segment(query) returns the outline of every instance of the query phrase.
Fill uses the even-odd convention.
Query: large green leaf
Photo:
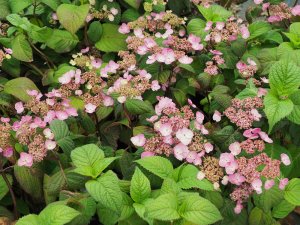
[[[15,0],[5,0],[10,2],[9,3],[9,4],[12,11],[12,13],[18,13],[32,4],[34,2],[31,0],[21,0],[23,1]]]
[[[141,114],[148,113],[152,111],[153,111],[153,109],[152,105],[148,102],[147,102],[141,100],[135,99],[130,99],[125,102],[126,109],[132,114]]]
[[[222,219],[222,217],[219,211],[216,206],[206,199],[203,198],[199,196],[188,196],[188,197],[184,199],[181,206],[180,207],[179,212],[181,216],[182,217],[189,222],[201,225],[205,225],[212,224]]]
[[[136,9],[138,9],[140,5],[141,1],[137,0],[123,0],[132,7]]]
[[[60,148],[69,156],[72,150],[74,149],[75,145],[72,139],[71,140],[69,129],[66,123],[66,122],[59,120],[53,120],[50,124],[50,128],[54,134],[55,140]]]
[[[73,207],[81,213],[81,214],[74,218],[68,225],[85,225],[89,223],[91,219],[94,215],[96,211],[96,202],[90,197],[86,198],[84,198],[79,200],[79,204],[75,207]]]
[[[173,167],[170,161],[169,160],[159,156],[154,156],[150,157],[146,157],[138,160],[136,162],[147,170],[156,175],[162,178],[168,178],[172,176],[173,168]]]
[[[130,194],[132,198],[135,202],[141,203],[150,196],[151,192],[151,188],[150,183],[148,179],[137,166],[136,169],[132,178],[131,183],[130,190]]]
[[[189,34],[193,34],[198,36],[202,38],[204,38],[205,37],[207,33],[204,31],[205,25],[206,27],[206,22],[204,20],[197,18],[191,20],[190,21],[187,26],[187,30]]]
[[[298,67],[293,63],[286,60],[283,60],[276,63],[271,67],[269,77],[270,82],[270,86],[273,91],[278,94],[280,98],[283,98],[293,93],[299,88],[300,84],[300,68]]]
[[[290,145],[288,149],[288,150],[291,155],[292,169],[291,169],[288,177],[292,178],[300,176],[300,150],[297,146],[291,145]]]
[[[290,98],[294,105],[293,111],[291,113],[287,118],[291,121],[299,125],[300,125],[300,90],[297,90],[296,92],[290,95]]]
[[[197,6],[199,10],[203,16],[207,21],[211,21],[215,22],[220,21],[226,21],[226,19],[232,15],[232,13],[221,6],[219,5],[213,5],[209,7],[208,8],[201,5],[199,5]]]
[[[60,0],[38,0],[48,6],[52,9],[56,11],[56,10],[60,3]]]
[[[98,202],[104,207],[109,209],[115,212],[120,215],[121,211],[122,203],[122,192],[119,186],[118,178],[116,176],[113,172],[110,171],[100,177],[96,180],[92,180],[87,182],[85,186],[89,194]]]
[[[278,186],[273,186],[271,190],[265,191],[261,194],[257,195],[254,195],[254,200],[255,206],[261,209],[265,212],[269,212],[273,207],[280,203],[283,199],[283,191],[278,188]]]
[[[260,73],[263,75],[269,74],[270,69],[274,63],[276,63],[280,58],[277,53],[277,47],[275,48],[269,48],[261,49],[257,57],[261,65]]]
[[[33,61],[33,55],[31,47],[24,34],[19,34],[13,39],[11,45],[13,52],[12,56],[20,61],[29,62]]]
[[[68,52],[75,48],[75,47],[79,41],[77,36],[76,35],[64,30],[62,30],[54,29],[52,34],[48,40],[47,39],[46,45],[50,48],[54,50],[58,53],[63,53]]]
[[[101,38],[96,44],[95,46],[100,50],[106,52],[117,52],[121,50],[126,50],[126,43],[125,41],[127,36],[118,32],[118,30],[119,26],[117,25],[107,23],[103,23],[105,24],[102,24],[103,32]]]
[[[33,214],[28,214],[30,215],[27,215],[21,218],[17,221],[16,225],[41,225],[41,221],[38,216]]]
[[[5,92],[12,95],[17,98],[25,102],[29,100],[30,100],[30,96],[27,94],[27,90],[38,90],[37,86],[29,79],[25,77],[19,77],[21,78],[16,78],[9,81],[5,84],[4,89]]]
[[[70,4],[61,4],[57,9],[56,13],[60,23],[61,23],[64,28],[73,34],[75,34],[78,30],[84,23],[89,10],[89,5],[87,4],[79,6],[74,5]]]
[[[37,168],[31,168],[15,166],[14,169],[14,174],[16,178],[16,179],[24,191],[33,197],[33,198],[41,200],[43,195],[42,190],[43,192],[42,185],[42,178],[43,176],[42,171]]]
[[[274,126],[274,125],[282,119],[289,115],[292,111],[294,106],[293,103],[290,99],[279,99],[275,94],[274,96],[273,92],[269,92],[265,98],[264,101],[265,108],[264,110],[268,119],[269,125],[269,131],[270,133]]]
[[[225,202],[223,206],[220,210],[221,213],[224,219],[217,223],[217,225],[248,225],[248,215],[245,209],[244,208],[240,214],[236,214],[234,211],[234,209],[236,205],[232,200],[226,199],[225,198]]]
[[[87,176],[91,176],[91,177],[95,178],[112,162],[117,158],[112,157],[110,158],[104,158],[104,152],[99,147],[94,144],[89,144],[77,148],[72,151],[71,153],[71,157],[72,161],[76,167],[75,171],[80,174]]]
[[[272,211],[272,216],[276,218],[284,218],[294,210],[295,206],[295,205],[292,204],[285,200],[282,200],[280,203],[275,206],[274,207]]]
[[[270,24],[266,22],[262,21],[256,21],[249,25],[250,38],[249,36],[248,40],[249,40],[253,39],[262,35],[266,33],[272,29]]]
[[[165,194],[160,196],[154,200],[147,201],[145,205],[146,207],[146,216],[154,219],[166,221],[175,220],[180,218],[180,216],[177,210],[178,210],[178,202],[177,197],[175,194],[171,193],[169,194]]]
[[[266,213],[262,210],[256,207],[251,211],[249,218],[249,225],[279,225],[272,217],[271,213]]]
[[[290,203],[294,205],[300,205],[300,180],[299,178],[295,178],[291,180],[290,180],[288,184],[285,189],[284,194],[284,198]]]
[[[4,176],[0,176],[0,200],[7,194],[9,190],[5,181],[3,177]],[[13,181],[11,176],[10,175],[6,175],[10,184],[12,185],[12,181]]]
[[[9,3],[7,0],[0,0],[0,18],[1,20],[6,18],[6,16],[10,14],[10,10]]]
[[[95,43],[100,40],[100,39],[102,35],[102,26],[100,22],[99,21],[95,21],[93,22],[89,25],[89,29],[88,29],[87,33],[89,40],[93,42],[94,43]]]
[[[191,165],[185,165],[187,166],[176,168],[177,169],[173,172],[178,172],[178,178],[176,179],[178,183],[177,183],[180,188],[184,189],[188,189],[197,188],[208,191],[213,191],[214,189],[212,184],[206,179],[201,180],[197,179],[197,174],[199,171],[195,166]]]
[[[42,211],[39,215],[39,219],[42,221],[41,224],[46,225],[63,225],[69,222],[74,218],[80,214],[79,212],[74,209],[64,205],[56,204],[50,204],[44,209]]]

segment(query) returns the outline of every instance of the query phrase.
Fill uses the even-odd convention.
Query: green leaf
[[[117,52],[121,50],[126,50],[126,43],[125,41],[127,36],[118,32],[118,30],[119,26],[117,25],[107,23],[103,23],[105,24],[102,24],[103,32],[101,38],[96,44],[96,48],[102,51],[107,52]]]
[[[294,205],[300,205],[300,180],[299,178],[295,178],[291,180],[290,180],[288,184],[285,189],[284,194],[284,198],[290,203]]]
[[[249,40],[253,39],[262,35],[266,33],[272,29],[271,25],[269,23],[262,21],[256,21],[249,25],[250,38],[249,36],[248,40]]]
[[[72,139],[71,139],[69,130],[68,126],[64,121],[58,120],[53,120],[52,122],[51,120],[50,127],[51,130],[54,134],[55,140],[60,148],[68,155],[70,155],[70,152],[74,149],[75,145]]]
[[[183,200],[182,204],[179,209],[180,215],[186,220],[193,223],[201,225],[205,225],[212,224],[222,219],[222,217],[218,209],[209,201],[199,196],[189,196]]]
[[[290,98],[294,105],[293,111],[291,113],[287,118],[291,121],[299,125],[300,125],[300,90],[297,90],[297,91],[290,95]]]
[[[236,98],[243,99],[250,97],[255,97],[257,96],[258,88],[256,88],[255,84],[254,84],[252,79],[250,79],[249,78],[248,83],[245,89],[240,92],[236,95]]]
[[[130,194],[132,198],[135,202],[141,203],[150,196],[151,192],[151,188],[150,183],[148,179],[137,166],[136,168],[131,181],[130,192]]]
[[[291,178],[295,177],[299,177],[300,175],[300,150],[297,146],[291,145],[290,145],[288,149],[289,153],[291,154],[292,168],[290,171],[289,176]]]
[[[100,39],[102,35],[102,26],[100,22],[99,21],[95,21],[93,22],[89,25],[89,29],[88,29],[87,33],[89,40],[93,42],[94,43],[98,42]]]
[[[204,38],[206,36],[207,32],[204,31],[204,29],[206,26],[206,22],[204,20],[197,18],[191,20],[190,21],[187,26],[187,30],[189,34],[193,34],[202,38]]]
[[[89,223],[91,219],[94,215],[96,211],[96,206],[97,208],[96,202],[90,197],[86,198],[84,198],[79,200],[79,204],[74,207],[75,209],[81,213],[81,214],[74,218],[68,225],[85,225]]]
[[[18,13],[29,6],[33,3],[32,0],[21,0],[23,1],[15,0],[9,0],[9,4],[12,11],[12,13]]]
[[[174,179],[170,178],[166,178],[168,179],[164,179],[163,183],[161,187],[160,194],[164,194],[173,193],[176,195],[181,192],[181,189]]]
[[[275,95],[270,91],[266,96],[264,100],[265,109],[264,110],[268,119],[269,125],[269,133],[277,122],[289,115],[292,111],[294,106],[292,101],[289,99],[285,99],[281,100]]]
[[[56,11],[56,10],[60,3],[60,0],[38,0],[48,6],[55,11]]]
[[[265,213],[260,209],[256,207],[251,211],[249,218],[249,225],[277,225],[276,221],[273,219],[271,214],[270,213],[268,214]]]
[[[188,189],[197,188],[208,191],[213,191],[214,189],[212,184],[207,179],[199,180],[197,178],[197,174],[199,171],[195,166],[191,165],[187,165],[187,166],[176,168],[176,170],[180,170],[178,178],[178,186],[183,189]]]
[[[70,132],[67,124],[66,123],[66,122],[59,120],[52,120],[50,124],[50,128],[54,135],[56,141],[60,141],[59,140],[70,135]]]
[[[269,48],[261,49],[257,57],[261,65],[261,69],[260,72],[262,75],[266,75],[269,74],[270,69],[274,64],[274,63],[278,62],[280,58],[278,54],[277,53],[278,49],[277,47],[275,48]]]
[[[152,105],[148,102],[143,101],[138,99],[128,99],[130,100],[126,100],[125,105],[126,109],[132,114],[140,114],[149,113],[153,111],[153,109]]]
[[[9,190],[5,181],[3,178],[3,176],[0,176],[0,200],[7,194]],[[11,186],[13,181],[11,176],[10,175],[6,175],[10,184],[11,184]]]
[[[219,5],[212,5],[208,8],[205,7],[201,5],[197,5],[198,8],[200,12],[207,21],[217,22],[220,21],[224,21],[232,15],[232,13],[221,6]]]
[[[63,172],[59,170],[59,171],[52,175],[53,176],[43,175],[45,176],[49,176],[46,178],[44,177],[44,183],[43,181],[44,191],[48,193],[46,194],[53,195],[58,195],[61,190],[65,184],[65,182],[64,175],[61,173]]]
[[[156,175],[164,179],[164,178],[168,178],[172,176],[173,168],[173,167],[170,161],[169,160],[159,156],[153,156],[151,157],[147,157],[137,160],[136,162],[147,170]]]
[[[2,20],[6,18],[6,16],[7,16],[11,13],[10,11],[9,2],[6,0],[0,0],[0,19]]]
[[[138,216],[144,220],[148,222],[148,224],[153,224],[153,219],[151,219],[147,217],[145,217],[146,208],[145,205],[137,203],[133,203],[133,206]]]
[[[122,13],[122,18],[121,20],[125,22],[131,22],[137,20],[140,16],[139,12],[137,10],[133,9],[129,8],[131,9],[128,9]]]
[[[4,71],[13,77],[19,77],[21,72],[21,68],[20,63],[21,65],[20,61],[14,58],[12,58],[8,60],[4,60],[2,64],[2,67],[3,71]]]
[[[14,174],[16,178],[16,179],[24,191],[30,195],[35,199],[42,199],[43,194],[42,191],[42,180],[43,176],[42,171],[36,168],[30,168],[24,167],[14,166]]]
[[[113,157],[109,158],[104,158],[104,153],[99,147],[94,144],[89,144],[77,148],[72,151],[71,153],[71,157],[72,161],[76,167],[75,172],[86,176],[90,176],[94,178],[95,178],[100,175],[100,174],[109,164],[113,162],[116,158]]]
[[[294,210],[295,206],[295,205],[292,204],[285,200],[282,201],[278,204],[275,206],[274,207],[272,211],[272,216],[276,218],[284,218]]]
[[[61,225],[65,224],[69,222],[74,218],[80,214],[79,212],[67,206],[58,204],[50,204],[44,209],[42,211],[39,215],[39,219],[41,220],[43,225]]]
[[[123,0],[132,7],[136,9],[138,9],[140,5],[141,1],[137,0]]]
[[[257,195],[255,194],[253,198],[254,198],[254,200],[255,206],[261,209],[265,212],[269,212],[272,208],[280,203],[283,199],[283,191],[278,188],[278,186],[275,186],[270,189],[271,190],[266,191],[261,194]]]
[[[119,186],[118,179],[116,175],[109,171],[105,174],[100,177],[96,180],[92,180],[88,181],[85,185],[88,192],[92,197],[104,207],[112,210],[120,215],[120,211],[122,206],[122,192]]]
[[[25,102],[26,102],[32,98],[27,94],[27,90],[37,90],[39,91],[35,84],[29,79],[25,77],[19,77],[21,78],[16,78],[11,80],[7,82],[6,83],[4,87],[4,92],[5,92],[12,95],[17,98]]]
[[[248,225],[248,215],[245,209],[244,208],[240,214],[236,214],[234,213],[234,209],[236,205],[232,200],[227,199],[226,198],[223,206],[220,210],[221,213],[223,217],[223,220],[218,223],[218,225]]]
[[[300,84],[300,68],[295,65],[294,63],[284,60],[276,63],[271,67],[269,77],[270,86],[273,91],[277,93],[280,98],[286,97],[287,96],[293,93],[299,88]]]
[[[63,53],[68,52],[75,48],[75,47],[79,41],[77,36],[67,31],[63,30],[54,29],[52,34],[48,40],[47,39],[46,45],[50,48],[54,50],[58,53]]]
[[[20,61],[29,62],[33,61],[33,55],[31,47],[24,34],[19,34],[12,40],[11,47],[13,51],[13,52],[12,56]]]
[[[84,23],[89,10],[89,5],[87,4],[78,6],[70,4],[61,4],[57,9],[56,13],[60,23],[61,23],[64,28],[73,34],[75,34],[80,28]]]
[[[177,197],[175,194],[171,193],[169,194],[165,194],[160,196],[154,200],[148,201],[145,203],[146,209],[146,216],[154,219],[166,221],[175,220],[180,218],[180,216],[177,210],[178,208],[178,202]]]
[[[133,201],[126,193],[122,193],[123,204],[122,209],[121,215],[119,220],[124,220],[130,217],[135,211],[134,207],[133,206]]]
[[[30,215],[27,215],[21,218],[17,221],[16,225],[41,225],[41,221],[38,216],[33,214],[28,214]]]

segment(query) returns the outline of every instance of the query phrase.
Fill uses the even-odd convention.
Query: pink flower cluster
[[[24,104],[22,102],[18,102],[15,104],[15,108],[18,114],[24,113],[25,109],[32,112],[37,116],[43,117],[42,123],[48,123],[55,119],[61,120],[65,120],[71,116],[77,116],[77,110],[70,105],[70,100],[64,97],[58,90],[54,89],[44,95],[40,93],[36,90],[28,90],[27,92],[30,97],[31,95],[31,100]],[[44,96],[46,99],[42,100]]]
[[[293,7],[289,7],[285,2],[281,2],[278,4],[270,4],[270,2],[262,3],[265,1],[261,0],[254,0],[255,4],[259,5],[262,4],[262,8],[263,12],[268,12],[268,22],[272,23],[276,23],[280,22],[284,20],[289,20],[293,17],[291,16],[300,16],[300,5],[297,5]]]
[[[61,86],[58,90],[54,90],[57,96],[63,98],[63,102],[69,102],[68,98],[72,96],[83,100],[86,113],[94,113],[99,106],[111,106],[115,103],[111,97],[104,93],[104,88],[107,88],[107,84],[94,70],[82,73],[80,69],[75,70],[71,70],[64,74],[58,79],[61,84]],[[102,77],[108,77],[107,73],[112,73],[116,71],[115,63],[111,60],[105,67],[101,69],[104,70]],[[67,110],[67,114],[69,112],[70,116],[77,116],[77,111],[71,108]],[[68,117],[65,115],[65,119]]]
[[[244,63],[243,61],[239,61],[236,65],[236,67],[241,75],[242,77],[247,79],[253,77],[255,73],[256,73],[258,68],[257,69],[257,64],[252,59],[248,58],[247,61],[248,64]]]
[[[230,153],[221,153],[220,158],[219,165],[225,169],[227,175],[224,176],[222,182],[223,185],[230,183],[236,186],[234,190],[231,195],[232,200],[236,201],[237,203],[235,210],[236,213],[240,213],[243,207],[242,205],[254,191],[258,194],[261,194],[263,190],[263,185],[265,190],[269,190],[271,188],[275,185],[275,181],[280,177],[280,161],[278,160],[269,158],[265,153],[260,153],[260,154],[248,159],[245,157],[240,157],[238,156],[243,149],[241,143],[235,142],[229,146]],[[284,152],[281,156],[281,161],[284,165],[288,165],[291,163],[289,158]],[[279,186],[280,189],[284,189],[288,182],[288,178],[283,178],[285,179],[280,179]],[[271,139],[263,134],[264,138],[270,143]],[[264,169],[259,169],[261,167]]]
[[[197,111],[196,116],[189,106],[185,106],[180,109],[178,109],[172,99],[165,97],[158,97],[159,102],[155,107],[156,115],[146,120],[151,123],[152,123],[154,128],[152,136],[146,138],[144,134],[137,135],[131,138],[133,144],[138,147],[143,147],[144,151],[142,157],[158,154],[170,155],[173,154],[177,159],[181,161],[185,160],[187,162],[198,166],[202,164],[202,159],[205,154],[212,152],[215,148],[205,137],[208,133],[207,129],[203,126],[204,116],[201,112]]]
[[[214,54],[211,61],[206,62],[206,67],[203,71],[210,75],[217,75],[219,73],[219,69],[218,66],[222,65],[226,62],[225,61],[222,57],[223,53],[217,50],[210,50],[210,53]]]
[[[118,99],[117,97],[118,102],[123,103],[128,99],[138,99],[142,100],[142,95],[146,90],[151,89],[152,91],[156,91],[160,89],[161,87],[156,79],[151,81],[152,75],[148,73],[144,70],[138,70],[136,71],[137,75],[134,76],[128,72],[124,73],[123,77],[118,78],[114,83],[113,86],[109,87],[107,94],[109,95],[114,93],[119,95]]]
[[[17,156],[12,146],[15,146],[15,142],[27,147],[28,152],[21,152],[18,160],[17,161],[17,165],[31,167],[34,162],[40,162],[47,155],[47,151],[55,149],[57,144],[54,140],[54,135],[51,130],[47,128],[48,122],[45,122],[42,118],[25,115],[20,118],[20,119],[13,122],[8,118],[1,117],[0,129],[2,132],[0,136],[0,152],[7,158],[14,163]]]
[[[222,180],[222,184],[226,185],[230,183],[236,186],[230,196],[232,200],[236,201],[235,213],[240,213],[243,208],[243,202],[247,201],[250,195],[254,193],[261,194],[263,189],[268,190],[274,186],[277,180],[279,180],[279,188],[284,189],[288,182],[287,178],[280,179],[280,164],[289,165],[291,162],[287,154],[281,154],[281,161],[270,158],[267,154],[263,152],[265,148],[265,143],[273,143],[272,139],[264,132],[259,128],[252,128],[253,121],[259,121],[262,116],[259,113],[256,108],[260,108],[263,106],[262,99],[258,97],[248,98],[242,100],[238,99],[232,99],[232,106],[225,110],[224,114],[241,129],[247,129],[243,132],[243,136],[248,139],[241,142],[235,142],[230,144],[229,149],[230,152],[222,153],[220,156],[219,165],[224,168],[226,174]],[[246,152],[241,156],[242,151]]]
[[[185,38],[185,31],[181,30],[176,30],[180,25],[184,24],[184,20],[177,18],[174,14],[162,12],[164,13],[152,13],[148,16],[139,18],[135,23],[132,22],[127,24],[123,23],[119,29],[119,33],[129,33],[133,29],[133,36],[129,36],[127,39],[128,49],[132,50],[139,55],[147,55],[148,59],[146,63],[148,64],[152,64],[156,62],[168,65],[178,62],[184,64],[190,64],[194,61],[189,55],[193,54],[195,51],[199,51],[203,49],[203,45],[200,38],[192,34]],[[156,42],[157,38],[161,38],[164,39],[162,46]]]
[[[232,100],[232,105],[224,111],[224,115],[229,118],[232,123],[236,124],[239,128],[246,129],[247,129],[251,128],[254,121],[259,121],[262,117],[260,113],[259,113],[257,109],[263,107],[263,102],[261,98],[257,97],[253,97],[253,98],[250,97],[242,100],[236,98]]]
[[[247,39],[250,35],[250,33],[247,26],[246,25],[241,22],[244,22],[240,19],[236,19],[235,17],[231,17],[225,22],[219,22],[213,23],[215,22],[209,21],[207,22],[204,31],[208,32],[208,34],[205,38],[205,42],[206,41],[213,43],[227,42],[231,42],[237,39],[239,35],[244,39]]]

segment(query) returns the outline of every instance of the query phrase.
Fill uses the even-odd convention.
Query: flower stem
[[[6,172],[1,171],[1,175],[3,178],[9,190],[13,203],[13,208],[14,206],[13,212],[14,210],[14,216],[16,220],[19,218],[19,214],[17,210],[17,207],[16,198],[11,185],[5,173]]]

